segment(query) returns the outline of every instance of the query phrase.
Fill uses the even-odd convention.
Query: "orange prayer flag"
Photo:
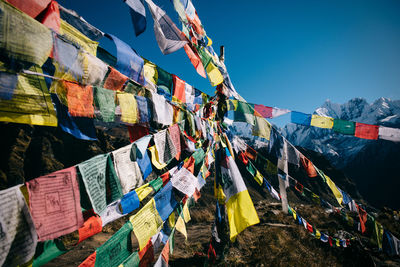
[[[87,220],[85,221],[83,226],[78,230],[79,234],[79,239],[78,243],[79,243],[92,236],[102,231],[102,221],[100,217],[95,215],[96,216],[92,216]]]
[[[317,175],[317,173],[312,162],[307,158],[303,155],[301,153],[300,158],[300,160],[307,173],[308,176],[311,177],[316,177]]]
[[[91,85],[84,86],[73,82],[63,81],[64,86],[67,90],[67,94],[68,110],[71,116],[78,117],[87,117],[92,118],[94,117],[93,96],[93,89]]]
[[[169,244],[169,240],[168,240],[165,245],[161,253],[162,253],[162,256],[167,264],[168,264],[169,260],[169,255],[170,251],[169,246],[170,246]]]
[[[118,71],[112,67],[109,66],[109,72],[103,86],[103,88],[112,90],[117,91],[122,91],[124,85],[129,78]]]

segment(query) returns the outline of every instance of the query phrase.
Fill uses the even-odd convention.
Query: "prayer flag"
[[[184,45],[184,49],[193,66],[194,66],[198,74],[203,77],[206,78],[206,74],[204,68],[204,67],[200,58],[197,51],[191,44],[188,43]]]
[[[78,185],[75,166],[62,170],[31,180],[26,183],[29,194],[29,203],[33,220],[37,230],[39,241],[53,239],[70,233],[76,230],[83,225],[83,220],[80,203],[79,185]]]
[[[254,119],[254,125],[252,130],[252,134],[255,136],[261,137],[267,140],[270,140],[271,129],[271,125],[268,121],[261,117],[255,116]]]
[[[183,166],[180,170],[171,177],[172,186],[174,187],[184,194],[190,197],[194,194],[196,187],[200,187],[197,184],[197,178],[189,171],[185,168]]]
[[[131,17],[135,32],[135,35],[138,36],[145,31],[146,27],[146,11],[145,9],[143,0],[125,0],[125,3],[131,8],[130,11]]]
[[[158,155],[159,162],[163,164],[164,163],[168,163],[176,156],[177,152],[173,142],[172,142],[171,138],[167,129],[159,131],[155,134],[154,135],[154,141]]]
[[[115,68],[123,74],[140,84],[145,85],[143,69],[144,65],[144,60],[127,44],[115,36],[110,34],[106,34],[105,36],[113,40],[116,46],[117,52],[117,62]]]
[[[68,110],[72,117],[87,117],[92,118],[94,117],[93,96],[93,90],[92,86],[83,86],[73,82],[63,81],[65,87],[67,91]]]
[[[99,112],[98,118],[105,122],[112,122],[114,121],[115,113],[115,91],[102,88],[103,87],[94,87],[94,103],[97,108]]]
[[[144,137],[143,137],[136,141],[132,146],[132,151],[136,151],[136,160],[141,171],[143,176],[142,175],[144,181],[152,171],[151,163],[150,161],[150,157],[148,156],[147,149],[149,143],[152,137],[149,135]]]
[[[343,134],[354,135],[355,131],[355,122],[348,121],[339,119],[334,119],[333,128],[334,131]]]
[[[109,163],[108,154],[101,154],[79,164],[78,165],[79,171],[81,175],[87,193],[92,204],[94,210],[97,214],[101,214],[105,210],[107,206],[107,202],[110,202],[121,196],[121,190],[119,186],[115,180],[116,179],[114,170],[110,168]],[[111,195],[113,195],[113,199],[107,201],[106,192],[106,182],[108,182],[110,186],[111,191]]]
[[[52,103],[50,95],[44,77],[33,75],[20,74],[18,77],[18,82],[13,94],[12,98],[8,100],[4,99],[0,99],[0,121],[48,126],[57,126],[57,117],[55,109]],[[42,73],[41,68],[34,66],[29,70],[36,72]]]
[[[87,37],[83,34],[77,29],[62,19],[61,18],[60,27],[60,33],[61,35],[65,35],[66,38],[76,44],[83,50],[95,56],[97,52],[98,42],[92,40]]]
[[[124,195],[121,199],[120,204],[122,209],[122,213],[125,214],[126,214],[130,213],[140,207],[140,201],[136,191],[132,191]]]
[[[131,160],[131,154],[132,144],[123,147],[119,149],[112,152],[113,156],[115,169],[119,179],[122,189],[123,194],[127,194],[131,190],[142,185],[143,181],[139,166],[137,162]]]
[[[173,79],[174,90],[173,93],[173,97],[177,100],[183,103],[186,103],[185,90],[185,82],[175,75],[172,75]]]
[[[7,100],[11,100],[13,96],[15,90],[17,86],[18,80],[18,75],[15,73],[5,70],[7,71],[0,71],[0,102],[1,100],[2,99]]]
[[[134,233],[138,240],[140,250],[142,250],[146,245],[149,239],[158,232],[159,227],[162,225],[162,220],[156,208],[156,204],[154,199],[151,199],[147,204],[134,215],[129,218],[129,219],[132,224]]]
[[[117,95],[118,100],[120,108],[121,108],[121,121],[127,123],[131,124],[135,124],[139,122],[138,113],[137,103],[135,98],[133,94],[122,92],[118,92]]]
[[[3,0],[0,4],[1,13],[0,20],[0,42],[0,50],[3,56],[3,60],[9,61],[10,65],[15,65],[16,61],[23,64],[24,68],[29,68],[33,64],[40,66],[42,66],[49,56],[51,52],[53,44],[51,31],[39,22],[18,10]],[[28,13],[32,5],[27,3],[27,7]]]
[[[321,128],[331,129],[333,127],[333,123],[334,119],[330,117],[321,116],[313,114],[312,117],[310,125],[313,126]]]
[[[209,63],[206,68],[206,69],[208,76],[209,79],[212,86],[216,86],[220,84],[224,81],[224,79],[221,73],[217,67],[211,62],[209,62]]]
[[[255,112],[254,115],[256,116],[260,116],[266,118],[272,118],[272,109],[274,108],[258,104],[255,104],[254,107]]]
[[[242,177],[232,157],[225,156],[225,153],[221,153],[224,157],[220,163],[221,165],[221,172],[223,183],[223,190],[226,197],[226,205],[230,230],[230,239],[234,240],[237,235],[249,226],[259,223],[259,219]]]
[[[154,22],[154,31],[157,42],[160,49],[163,54],[169,54],[174,52],[183,47],[187,42],[184,37],[184,35],[176,26],[172,21],[161,8],[156,5],[150,0],[146,0],[147,3],[152,15]]]
[[[129,78],[121,73],[115,69],[109,66],[109,72],[103,85],[104,88],[116,91],[122,91],[122,89],[124,85],[128,80]]]
[[[158,89],[162,89],[167,95],[171,95],[173,87],[173,80],[172,75],[164,70],[158,66],[156,66],[156,68],[158,76],[157,85]]]
[[[54,32],[59,33],[60,25],[60,15],[59,6],[57,2],[53,0],[52,0],[50,4],[47,7],[43,15],[43,16],[38,17],[37,20],[41,22],[41,23],[54,31]]]
[[[75,11],[67,9],[61,6],[59,6],[61,19],[66,21],[67,22],[90,39],[96,41],[101,38],[102,38],[104,34],[98,29],[95,27],[91,25],[76,13]]]
[[[174,210],[178,204],[175,199],[174,196],[172,188],[172,183],[168,182],[154,197],[156,208],[162,220],[165,221],[170,215]]]
[[[33,18],[35,18],[44,10],[45,10],[51,1],[52,0],[34,0],[30,1],[20,0],[7,0],[10,4],[14,6],[28,15]]]
[[[166,101],[165,102],[165,98],[158,94],[153,93],[155,94],[152,94],[153,108],[154,114],[153,112],[153,117],[156,122],[160,124],[166,125],[170,125],[172,124],[173,116],[173,109],[171,105]]]
[[[391,141],[396,142],[400,142],[400,129],[392,128],[381,126],[379,126],[379,139],[382,139]]]
[[[311,122],[311,114],[307,114],[299,112],[293,111],[291,113],[291,122],[297,124],[308,126],[310,126]]]
[[[131,223],[127,222],[109,239],[101,246],[96,249],[96,262],[95,267],[102,267],[117,266],[123,262],[131,255],[132,251],[131,237],[132,227]]]
[[[135,189],[136,194],[137,193],[139,201],[141,201],[147,197],[148,195],[154,191],[156,192],[150,185],[152,184],[148,183],[140,187]],[[154,181],[156,180],[151,180]]]
[[[361,123],[356,122],[355,135],[355,136],[359,138],[375,140],[378,139],[379,131],[379,126],[375,125],[372,125]]]
[[[308,176],[311,177],[316,177],[317,175],[317,173],[313,164],[309,159],[304,156],[305,155],[300,154],[300,160],[302,164],[305,169]]]
[[[37,241],[37,234],[28,208],[23,195],[20,190],[20,185],[19,185],[0,191],[0,235],[1,239],[0,246],[0,266],[15,266],[22,265],[30,261],[34,257]]]
[[[79,240],[78,243],[80,243],[90,237],[102,231],[102,221],[100,216],[95,215],[90,217],[84,222],[83,226],[78,229],[79,236]]]

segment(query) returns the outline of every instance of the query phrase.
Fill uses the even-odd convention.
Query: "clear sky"
[[[310,113],[327,99],[337,103],[343,103],[354,97],[363,97],[370,103],[380,97],[400,99],[400,1],[396,0],[321,0],[310,1],[266,0],[241,1],[233,0],[192,0],[195,7],[208,35],[213,41],[214,50],[218,53],[220,44],[225,46],[225,61],[232,80],[238,92],[249,102]],[[207,80],[198,75],[183,50],[164,56],[160,51],[155,40],[151,15],[147,8],[147,29],[140,37],[135,36],[127,5],[121,0],[60,0],[59,3],[65,7],[76,11],[89,22],[104,32],[111,33],[129,44],[142,56],[152,61],[169,72],[177,75],[195,87],[213,96],[214,90]],[[180,29],[178,17],[169,0],[152,0],[158,5],[163,8]],[[99,43],[115,55],[115,49],[109,39],[103,38]]]

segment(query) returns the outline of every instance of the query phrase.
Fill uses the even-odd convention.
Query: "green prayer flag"
[[[94,102],[96,107],[100,112],[100,117],[99,119],[105,122],[112,122],[114,121],[115,113],[115,109],[116,107],[114,99],[115,97],[115,91],[102,88],[103,87],[94,87]]]
[[[107,192],[106,190],[107,196],[107,204],[108,204],[115,201],[119,199],[123,196],[123,193],[119,178],[118,177],[114,168],[110,153],[109,155],[108,153],[107,162],[106,178]]]
[[[161,88],[167,93],[171,95],[172,90],[173,86],[173,80],[172,75],[161,68],[157,66],[156,66],[158,74],[157,86]]]
[[[255,123],[254,108],[254,104],[250,104],[245,102],[238,101],[236,110],[234,112],[234,121],[245,122],[250,123],[248,124],[254,125]]]
[[[161,177],[158,177],[158,178],[149,182],[150,186],[153,187],[153,188],[155,192],[159,191],[160,188],[162,188],[163,182]]]
[[[124,267],[138,267],[140,262],[140,260],[138,252],[135,252],[131,254],[120,266],[122,265]]]
[[[64,246],[62,242],[58,239],[54,239],[56,240],[48,240],[44,242],[39,242],[37,246],[33,263],[33,267],[38,267],[43,265],[54,259],[67,252],[68,251]]]
[[[140,96],[144,96],[145,94],[145,88],[132,82],[128,82],[124,89],[124,93],[125,92]]]
[[[173,254],[174,247],[175,243],[174,236],[175,232],[175,228],[173,228],[169,237],[170,254]]]
[[[334,119],[333,128],[334,131],[342,134],[353,135],[355,134],[355,122],[338,119]]]
[[[95,267],[100,267],[117,266],[122,263],[131,256],[132,250],[131,238],[132,226],[130,222],[128,221],[108,240],[101,246],[96,250],[96,258]]]
[[[246,167],[247,171],[253,176],[255,176],[256,172],[256,170],[254,166],[250,161],[249,163]]]
[[[197,176],[203,164],[205,156],[206,155],[203,149],[197,149],[192,155],[195,160],[194,167],[194,175]]]
[[[82,163],[78,164],[78,168],[81,175],[82,180],[88,196],[94,210],[97,214],[101,214],[105,210],[107,206],[106,193],[106,180],[107,162],[108,154],[101,154],[90,159]],[[84,209],[88,206],[83,205]]]
[[[205,68],[207,68],[208,64],[211,62],[212,58],[205,50],[205,49],[199,46],[196,46],[197,50],[201,60],[204,67]]]

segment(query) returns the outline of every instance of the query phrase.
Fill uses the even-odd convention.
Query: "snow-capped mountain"
[[[314,127],[309,127],[290,123],[282,128],[282,133],[292,144],[322,153],[328,158],[335,167],[344,170],[356,183],[362,195],[373,204],[378,205],[391,205],[389,206],[400,208],[400,197],[394,197],[393,193],[398,195],[397,191],[385,196],[386,193],[398,188],[400,181],[400,144],[384,140],[368,140],[350,136],[335,133],[333,130]],[[369,124],[379,125],[396,128],[400,128],[400,100],[392,100],[385,98],[380,98],[370,105],[365,99],[359,98],[355,98],[344,104],[336,104],[328,100],[319,108],[315,110],[314,114]],[[383,201],[383,197],[388,198]]]

